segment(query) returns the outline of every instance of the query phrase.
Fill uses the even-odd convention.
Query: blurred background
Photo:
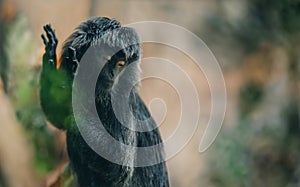
[[[62,1],[56,0],[0,0],[0,126],[0,187],[20,187],[50,186],[54,183],[68,161],[65,144],[65,133],[54,128],[46,120],[39,104],[39,76],[44,48],[40,37],[43,25],[51,23],[55,30],[60,43],[58,49],[79,23],[92,16],[105,16],[118,19],[123,24],[151,20],[170,22],[182,26],[196,34],[205,42],[215,55],[223,72],[227,90],[227,107],[225,119],[221,130],[216,140],[206,152],[198,153],[199,143],[208,120],[211,107],[211,101],[208,83],[202,71],[196,68],[191,59],[176,49],[156,44],[144,44],[143,49],[144,57],[164,57],[179,65],[190,77],[196,86],[199,96],[201,110],[199,128],[191,140],[183,150],[167,162],[172,186],[181,187],[211,186],[216,187],[254,186],[295,187],[300,185],[300,67],[299,63],[300,51],[300,2],[296,0],[197,0],[167,0],[161,1],[139,0],[114,0],[110,1],[98,0],[78,1],[66,0]],[[180,103],[175,89],[161,80],[142,80],[141,94],[148,107],[152,98],[159,97],[165,101],[167,112],[160,125],[164,139],[170,137],[177,127],[180,116]],[[150,106],[152,113],[158,113],[153,102]],[[142,62],[142,71],[147,71]],[[166,69],[161,69],[167,73],[171,73]]]

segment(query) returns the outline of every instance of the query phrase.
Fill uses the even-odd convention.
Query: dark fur
[[[80,61],[88,48],[99,45],[105,48],[116,50],[118,53],[112,56],[111,60],[107,62],[100,62],[105,64],[98,78],[95,93],[95,99],[98,115],[102,123],[108,132],[116,139],[124,144],[141,147],[145,147],[155,145],[162,142],[160,135],[155,123],[138,93],[137,86],[130,92],[129,107],[135,117],[132,121],[134,125],[143,124],[155,129],[148,132],[135,132],[122,125],[117,119],[114,113],[111,102],[112,92],[115,92],[120,98],[124,97],[121,90],[114,90],[113,85],[121,71],[116,70],[116,63],[120,60],[125,60],[127,65],[132,64],[133,68],[131,74],[125,81],[134,82],[139,79],[139,64],[137,61],[140,57],[140,49],[139,40],[134,30],[130,28],[122,27],[118,21],[106,18],[98,17],[94,17],[82,23],[70,37],[66,41],[64,45],[61,60],[61,68],[57,71],[49,62],[52,58],[49,51],[49,43],[45,42],[46,46],[46,51],[44,59],[43,71],[41,77],[41,100],[42,106],[48,119],[55,124],[58,128],[65,129],[67,133],[67,147],[72,166],[77,174],[79,183],[82,187],[115,186],[145,186],[162,187],[169,186],[168,179],[167,169],[164,162],[155,165],[144,167],[123,166],[111,162],[103,158],[93,151],[87,144],[79,132],[73,118],[71,104],[71,87],[74,74],[78,65],[77,59]],[[123,159],[133,163],[139,157],[138,153],[132,151],[124,150],[126,157]],[[95,141],[101,141],[101,132],[94,132],[90,134],[95,137]],[[54,98],[60,94],[59,92],[66,93],[60,100],[64,102],[62,104]],[[66,109],[67,112],[58,115],[58,118],[54,113],[61,108]],[[155,153],[159,159],[163,157],[163,152],[158,149]],[[58,88],[55,96],[49,92],[53,86]],[[58,76],[61,80],[54,79],[48,76]],[[69,83],[63,88],[60,83]],[[91,123],[86,126],[92,128],[94,124]],[[105,49],[100,55],[105,56]],[[70,48],[76,49],[73,52]],[[51,104],[46,104],[54,100]],[[128,43],[133,44],[128,46]]]

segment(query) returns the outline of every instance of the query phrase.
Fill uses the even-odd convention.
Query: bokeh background
[[[296,0],[185,0],[167,0],[161,1],[139,0],[89,0],[85,1],[59,0],[0,0],[0,73],[1,77],[0,98],[0,187],[21,187],[49,186],[54,183],[68,161],[66,152],[64,132],[59,131],[46,121],[39,104],[39,74],[41,70],[41,59],[44,49],[39,35],[43,32],[42,26],[50,22],[55,29],[59,40],[59,51],[63,42],[79,23],[92,16],[105,16],[118,19],[123,24],[152,20],[169,22],[182,26],[196,34],[205,42],[215,55],[222,69],[227,89],[227,107],[225,119],[221,130],[214,144],[204,153],[198,153],[199,143],[208,120],[211,107],[211,101],[208,83],[202,71],[196,68],[191,60],[178,50],[161,45],[147,44],[143,45],[144,57],[164,57],[179,65],[190,76],[194,83],[198,92],[201,108],[199,128],[191,140],[183,150],[167,162],[172,186],[177,187],[211,186],[215,187],[256,186],[293,187],[300,186],[300,84],[299,46],[300,38],[300,2]],[[163,99],[167,109],[166,115],[160,125],[164,139],[170,137],[176,130],[180,116],[180,101],[173,87],[162,80],[142,80],[141,94],[154,115],[160,115],[160,108],[154,104],[150,106],[151,100],[156,97]],[[165,69],[160,69],[166,73],[172,73]],[[142,71],[149,71],[144,68],[142,62]]]

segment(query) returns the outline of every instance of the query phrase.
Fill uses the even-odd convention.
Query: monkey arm
[[[53,30],[50,25],[45,25],[44,28],[46,35],[42,34],[42,38],[45,45],[45,52],[43,56],[43,61],[42,70],[40,78],[40,99],[42,108],[48,120],[55,126],[60,129],[66,130],[67,126],[72,115],[71,103],[72,89],[72,84],[73,76],[62,68],[57,69],[57,65],[56,50],[58,41]],[[73,55],[76,53],[73,51]]]

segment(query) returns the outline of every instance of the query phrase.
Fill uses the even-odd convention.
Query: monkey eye
[[[121,60],[117,62],[117,66],[119,67],[123,67],[125,65],[125,61]]]

